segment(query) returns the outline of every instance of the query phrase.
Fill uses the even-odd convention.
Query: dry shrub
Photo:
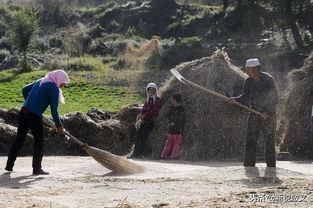
[[[227,103],[219,98],[214,97],[198,90],[179,83],[173,76],[167,82],[165,86],[161,89],[161,93],[163,105],[156,123],[156,125],[149,138],[149,144],[151,145],[153,157],[159,157],[166,140],[167,128],[167,122],[166,114],[169,109],[171,101],[171,95],[175,92],[181,92],[186,111],[186,118],[183,142],[181,153],[181,158],[191,160],[204,160],[214,158],[224,158],[241,157],[245,151],[243,147],[246,133],[246,128],[248,113],[235,106],[231,106]],[[234,96],[240,94],[246,76],[239,68],[231,64],[227,54],[222,50],[217,50],[212,56],[189,62],[180,65],[176,67],[181,74],[186,78],[200,85],[212,90],[228,96]]]
[[[136,48],[129,44],[130,45],[127,45],[126,53],[126,57],[138,57],[150,54],[153,50],[156,50],[160,48],[160,44],[158,40],[157,39],[153,39],[144,44],[139,48]]]
[[[133,68],[137,70],[142,70],[146,68],[146,63],[152,53],[159,50],[160,48],[160,44],[158,40],[157,39],[153,39],[144,44],[139,48],[135,48],[135,47],[129,44],[128,46],[127,44],[126,52],[123,59],[124,59],[126,65],[125,68],[131,69]]]
[[[301,69],[295,70],[289,73],[288,78],[288,87],[286,91],[285,98],[282,111],[280,118],[280,123],[282,123],[279,130],[281,141],[281,151],[289,151],[295,155],[309,158],[313,158],[313,144],[312,140],[313,136],[311,130],[311,113],[313,102],[313,56],[306,59],[304,64]]]

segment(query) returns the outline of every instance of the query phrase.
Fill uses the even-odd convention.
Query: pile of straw
[[[156,123],[156,125],[149,138],[149,142],[152,154],[152,157],[158,158],[166,141],[167,129],[167,120],[166,115],[170,107],[171,95],[175,92],[179,92],[182,94],[184,105],[186,109],[186,118],[184,135],[180,158],[184,159],[193,160],[207,160],[213,158],[225,158],[242,157],[244,152],[244,143],[246,132],[246,128],[248,113],[236,106],[231,106],[223,100],[206,94],[196,89],[183,85],[172,76],[161,90],[163,105]],[[207,57],[180,65],[175,68],[187,79],[209,89],[227,96],[235,96],[241,93],[242,88],[246,75],[237,67],[231,63],[226,53],[222,50],[217,50],[211,57]]]
[[[309,158],[313,158],[313,142],[311,114],[313,102],[313,56],[308,57],[310,58],[305,59],[304,65],[300,69],[290,72],[288,76],[288,86],[285,97],[286,96],[284,101],[279,124],[280,127],[278,136],[281,140],[281,151],[288,151],[297,156],[305,157]]]

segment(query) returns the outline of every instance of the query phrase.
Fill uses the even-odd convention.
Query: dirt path
[[[52,173],[47,176],[31,176],[31,157],[18,158],[15,167],[15,171],[10,174],[5,174],[4,165],[7,157],[0,157],[0,207],[53,207],[90,207],[94,208],[103,207],[234,207],[310,207],[313,202],[313,164],[309,162],[290,162],[278,161],[278,169],[265,168],[265,163],[260,163],[257,168],[244,169],[239,162],[203,162],[195,163],[179,161],[135,161],[146,168],[146,172],[135,175],[115,175],[95,162],[89,157],[44,157],[44,169]],[[290,197],[295,202],[290,202]]]

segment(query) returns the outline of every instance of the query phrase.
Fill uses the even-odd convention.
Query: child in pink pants
[[[176,93],[172,95],[172,105],[168,113],[167,117],[169,121],[168,128],[168,135],[166,144],[162,152],[161,157],[163,159],[168,159],[166,158],[175,159],[179,159],[179,152],[182,141],[182,136],[184,127],[185,119],[185,110],[183,106],[181,104],[182,101],[181,94]]]

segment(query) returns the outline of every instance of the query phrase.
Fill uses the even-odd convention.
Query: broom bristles
[[[139,173],[143,171],[144,169],[143,167],[132,162],[120,156],[115,155],[107,151],[90,146],[85,147],[85,151],[99,163],[105,167],[115,172],[122,173]]]

